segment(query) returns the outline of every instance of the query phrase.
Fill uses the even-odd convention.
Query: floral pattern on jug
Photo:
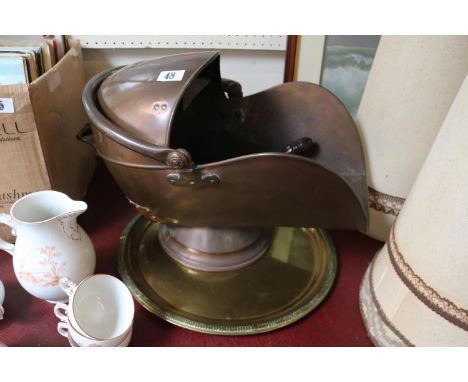
[[[66,269],[67,261],[60,261],[61,254],[60,253],[55,246],[44,246],[44,247],[32,249],[27,256],[21,257],[18,262],[19,266],[17,273],[17,277],[22,279],[24,281],[39,286],[49,286],[58,285],[59,280],[63,275]],[[35,261],[39,267],[44,269],[41,271],[31,272],[30,267]],[[35,258],[41,259],[38,262]]]

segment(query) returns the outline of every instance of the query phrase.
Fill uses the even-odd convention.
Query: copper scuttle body
[[[195,330],[218,334],[248,334],[275,329],[293,322],[312,310],[328,293],[337,269],[333,245],[323,229],[366,229],[368,219],[366,174],[363,150],[354,122],[342,103],[331,93],[318,85],[302,82],[286,83],[244,98],[240,84],[220,76],[220,56],[218,52],[200,52],[168,56],[102,72],[88,82],[83,95],[83,102],[93,128],[82,130],[79,138],[94,146],[125,195],[143,216],[130,223],[123,235],[119,263],[122,276],[138,301],[150,311],[171,322]],[[282,268],[277,276],[290,275],[288,283],[274,282],[265,275]],[[268,288],[268,303],[259,304],[258,289]],[[168,292],[168,284],[158,284],[162,278],[185,292]],[[145,250],[134,244],[135,238],[146,245]],[[211,296],[200,296],[209,289]]]

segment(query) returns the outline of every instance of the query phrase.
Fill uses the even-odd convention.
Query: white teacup
[[[130,292],[123,282],[113,276],[102,274],[98,274],[86,278],[77,285],[67,278],[62,278],[58,281],[60,286],[69,296],[69,304],[57,303],[54,308],[55,315],[62,321],[71,325],[71,329],[78,334],[92,340],[105,341],[110,341],[117,344],[123,341],[132,325],[134,314],[134,303]]]
[[[69,321],[64,322],[62,321],[58,323],[57,328],[58,333],[63,336],[68,338],[71,345],[75,347],[127,347],[131,339],[132,333],[132,327],[129,328],[121,340],[114,338],[107,340],[101,340],[84,336],[77,332]]]

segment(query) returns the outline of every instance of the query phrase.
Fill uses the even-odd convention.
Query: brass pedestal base
[[[160,225],[149,221],[138,215],[128,225],[122,234],[119,256],[119,272],[135,298],[143,307],[167,321],[182,327],[201,332],[224,335],[244,335],[270,331],[287,325],[303,317],[314,309],[325,297],[331,288],[336,272],[337,262],[333,243],[325,231],[316,229],[296,228],[276,228],[273,232],[272,243],[262,258],[245,267],[236,270],[217,272],[209,272],[196,270],[186,267],[175,261],[164,252],[159,240]]]
[[[270,230],[261,228],[193,228],[169,226],[164,224],[160,224],[158,232],[160,244],[168,255],[185,267],[202,271],[219,272],[236,270],[249,265],[263,256],[270,246],[272,237]]]

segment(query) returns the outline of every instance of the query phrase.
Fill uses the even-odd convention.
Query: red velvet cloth
[[[168,323],[148,312],[137,303],[132,338],[130,346],[372,346],[360,316],[358,294],[360,283],[366,269],[377,250],[381,247],[382,243],[352,231],[331,231],[338,255],[338,272],[333,289],[321,305],[306,317],[287,327],[271,332],[257,335],[237,337],[208,335],[187,330]],[[0,341],[9,346],[69,346],[67,339],[58,334],[56,328],[58,320],[53,314],[53,305],[29,295],[18,283],[13,272],[12,257],[0,250],[0,279],[4,283],[6,291],[4,319],[0,323]],[[79,218],[80,224],[89,235],[94,243],[97,257],[96,273],[106,273],[119,277],[117,269],[117,255],[120,234],[136,212],[129,204],[101,162],[100,162],[85,200],[88,204],[88,211]]]

